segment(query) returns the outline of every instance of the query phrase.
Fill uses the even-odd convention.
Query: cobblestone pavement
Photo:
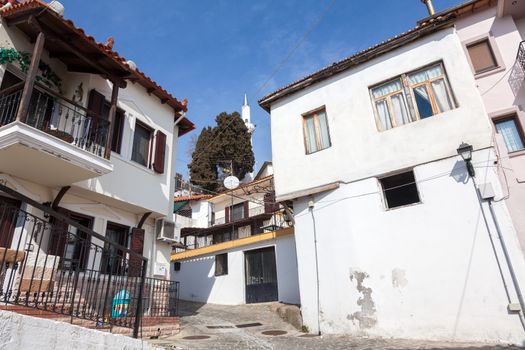
[[[450,343],[393,339],[361,338],[345,336],[306,336],[281,319],[272,309],[271,304],[228,306],[182,302],[180,308],[182,317],[180,334],[149,341],[155,345],[169,349],[187,349],[196,350],[200,349],[229,350],[259,349],[270,350],[305,350],[310,349],[337,350],[350,349],[354,350],[435,349],[489,350],[498,349],[521,349],[517,347],[471,343]],[[286,334],[274,336],[262,334],[267,331],[282,331]],[[191,337],[205,337],[205,339],[191,339]]]

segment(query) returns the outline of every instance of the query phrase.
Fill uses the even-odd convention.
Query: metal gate
[[[245,252],[245,267],[246,289],[246,303],[254,303],[274,301],[278,301],[278,291],[276,267],[275,255],[275,251],[274,247],[270,247],[261,249]]]

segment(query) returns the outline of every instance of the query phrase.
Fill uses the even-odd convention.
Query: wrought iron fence
[[[259,215],[267,213],[266,209],[265,211],[265,206],[258,206],[253,208],[249,209],[247,215],[244,213],[243,217],[239,219],[235,219],[232,221],[237,221],[243,219]],[[227,223],[231,223],[231,221],[226,221],[226,216],[221,216],[223,217],[216,218],[212,221],[209,224],[210,227],[213,226],[221,225]],[[230,214],[231,216],[231,212],[230,210]]]
[[[99,325],[118,326],[132,328],[134,336],[137,337],[143,308],[143,299],[146,280],[147,259],[123,246],[117,244],[69,218],[0,184],[0,193],[5,192],[23,203],[24,210],[0,197],[0,233],[3,248],[0,248],[0,301],[92,321]],[[154,309],[160,309],[163,305],[155,295],[150,303]],[[168,293],[172,287],[153,283],[153,291],[163,287]],[[109,261],[114,268],[107,269],[105,264]],[[102,246],[94,242],[101,241]],[[168,294],[167,303],[171,302]]]
[[[516,59],[520,66],[523,72],[524,70],[525,72],[525,41],[521,41],[519,45],[519,46]]]
[[[158,317],[170,317],[178,315],[179,282],[154,278],[146,278],[143,301],[144,303],[144,315]]]
[[[109,129],[109,121],[98,116],[87,109],[43,86],[36,84],[31,96],[28,112],[24,121],[28,125],[40,130],[99,156],[104,156]],[[23,87],[19,84],[2,92],[0,96],[0,126],[8,124],[16,120]]]

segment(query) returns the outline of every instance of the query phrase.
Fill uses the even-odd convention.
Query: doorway
[[[4,197],[0,197],[0,247],[7,248],[11,248],[12,241],[15,228],[17,220],[18,210],[20,206],[20,202],[10,198]]]
[[[276,268],[275,251],[274,246],[260,249],[248,251],[245,252],[245,272],[246,294],[246,303],[257,303],[274,301],[278,301],[278,288]]]

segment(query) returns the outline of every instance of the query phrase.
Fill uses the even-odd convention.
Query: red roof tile
[[[177,202],[184,201],[188,201],[204,199],[208,199],[212,197],[212,195],[206,195],[200,194],[202,195],[184,196],[179,196],[174,198],[174,201]]]

